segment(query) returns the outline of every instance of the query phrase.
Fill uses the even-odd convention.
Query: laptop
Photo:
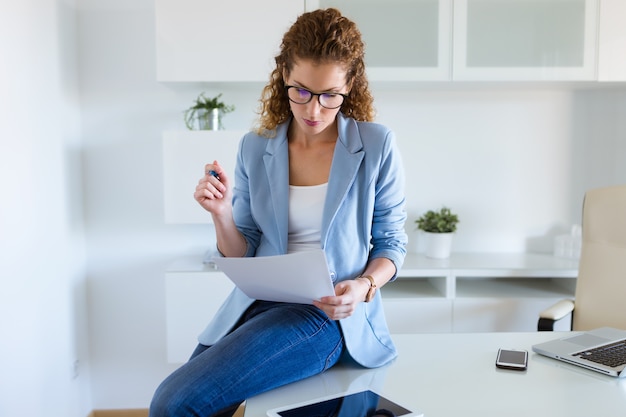
[[[626,331],[608,327],[604,327],[588,331],[531,346],[534,352],[568,363],[608,375],[616,377],[626,377],[626,335]]]

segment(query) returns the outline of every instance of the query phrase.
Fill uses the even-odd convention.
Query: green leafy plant
[[[222,115],[234,111],[235,107],[232,105],[227,105],[223,102],[220,99],[222,95],[221,93],[212,98],[207,98],[203,91],[195,100],[194,105],[184,111],[184,117],[185,123],[188,129],[193,130],[193,124],[194,120],[203,117],[208,117],[208,114],[214,109],[218,109]]]
[[[456,231],[457,225],[459,222],[458,216],[452,213],[450,209],[443,206],[440,211],[437,212],[432,210],[427,211],[427,212],[415,221],[417,228],[426,232],[435,233],[450,233]]]

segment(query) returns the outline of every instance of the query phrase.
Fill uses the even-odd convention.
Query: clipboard
[[[249,297],[259,300],[305,304],[311,304],[322,297],[335,295],[334,287],[323,250],[318,249],[309,251],[298,252],[282,255],[258,257],[216,257],[212,259],[219,269],[242,291]]]

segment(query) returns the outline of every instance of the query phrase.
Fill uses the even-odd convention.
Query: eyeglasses
[[[286,85],[285,87],[289,100],[297,104],[306,104],[310,102],[314,96],[318,96],[318,101],[321,106],[328,109],[335,109],[340,107],[348,96],[346,94],[325,92],[323,93],[314,93],[307,89],[298,86]]]

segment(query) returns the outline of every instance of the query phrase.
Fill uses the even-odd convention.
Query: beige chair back
[[[576,290],[573,330],[587,330],[604,326],[626,329],[626,185],[595,189],[587,192],[583,203],[582,238],[582,246]]]

